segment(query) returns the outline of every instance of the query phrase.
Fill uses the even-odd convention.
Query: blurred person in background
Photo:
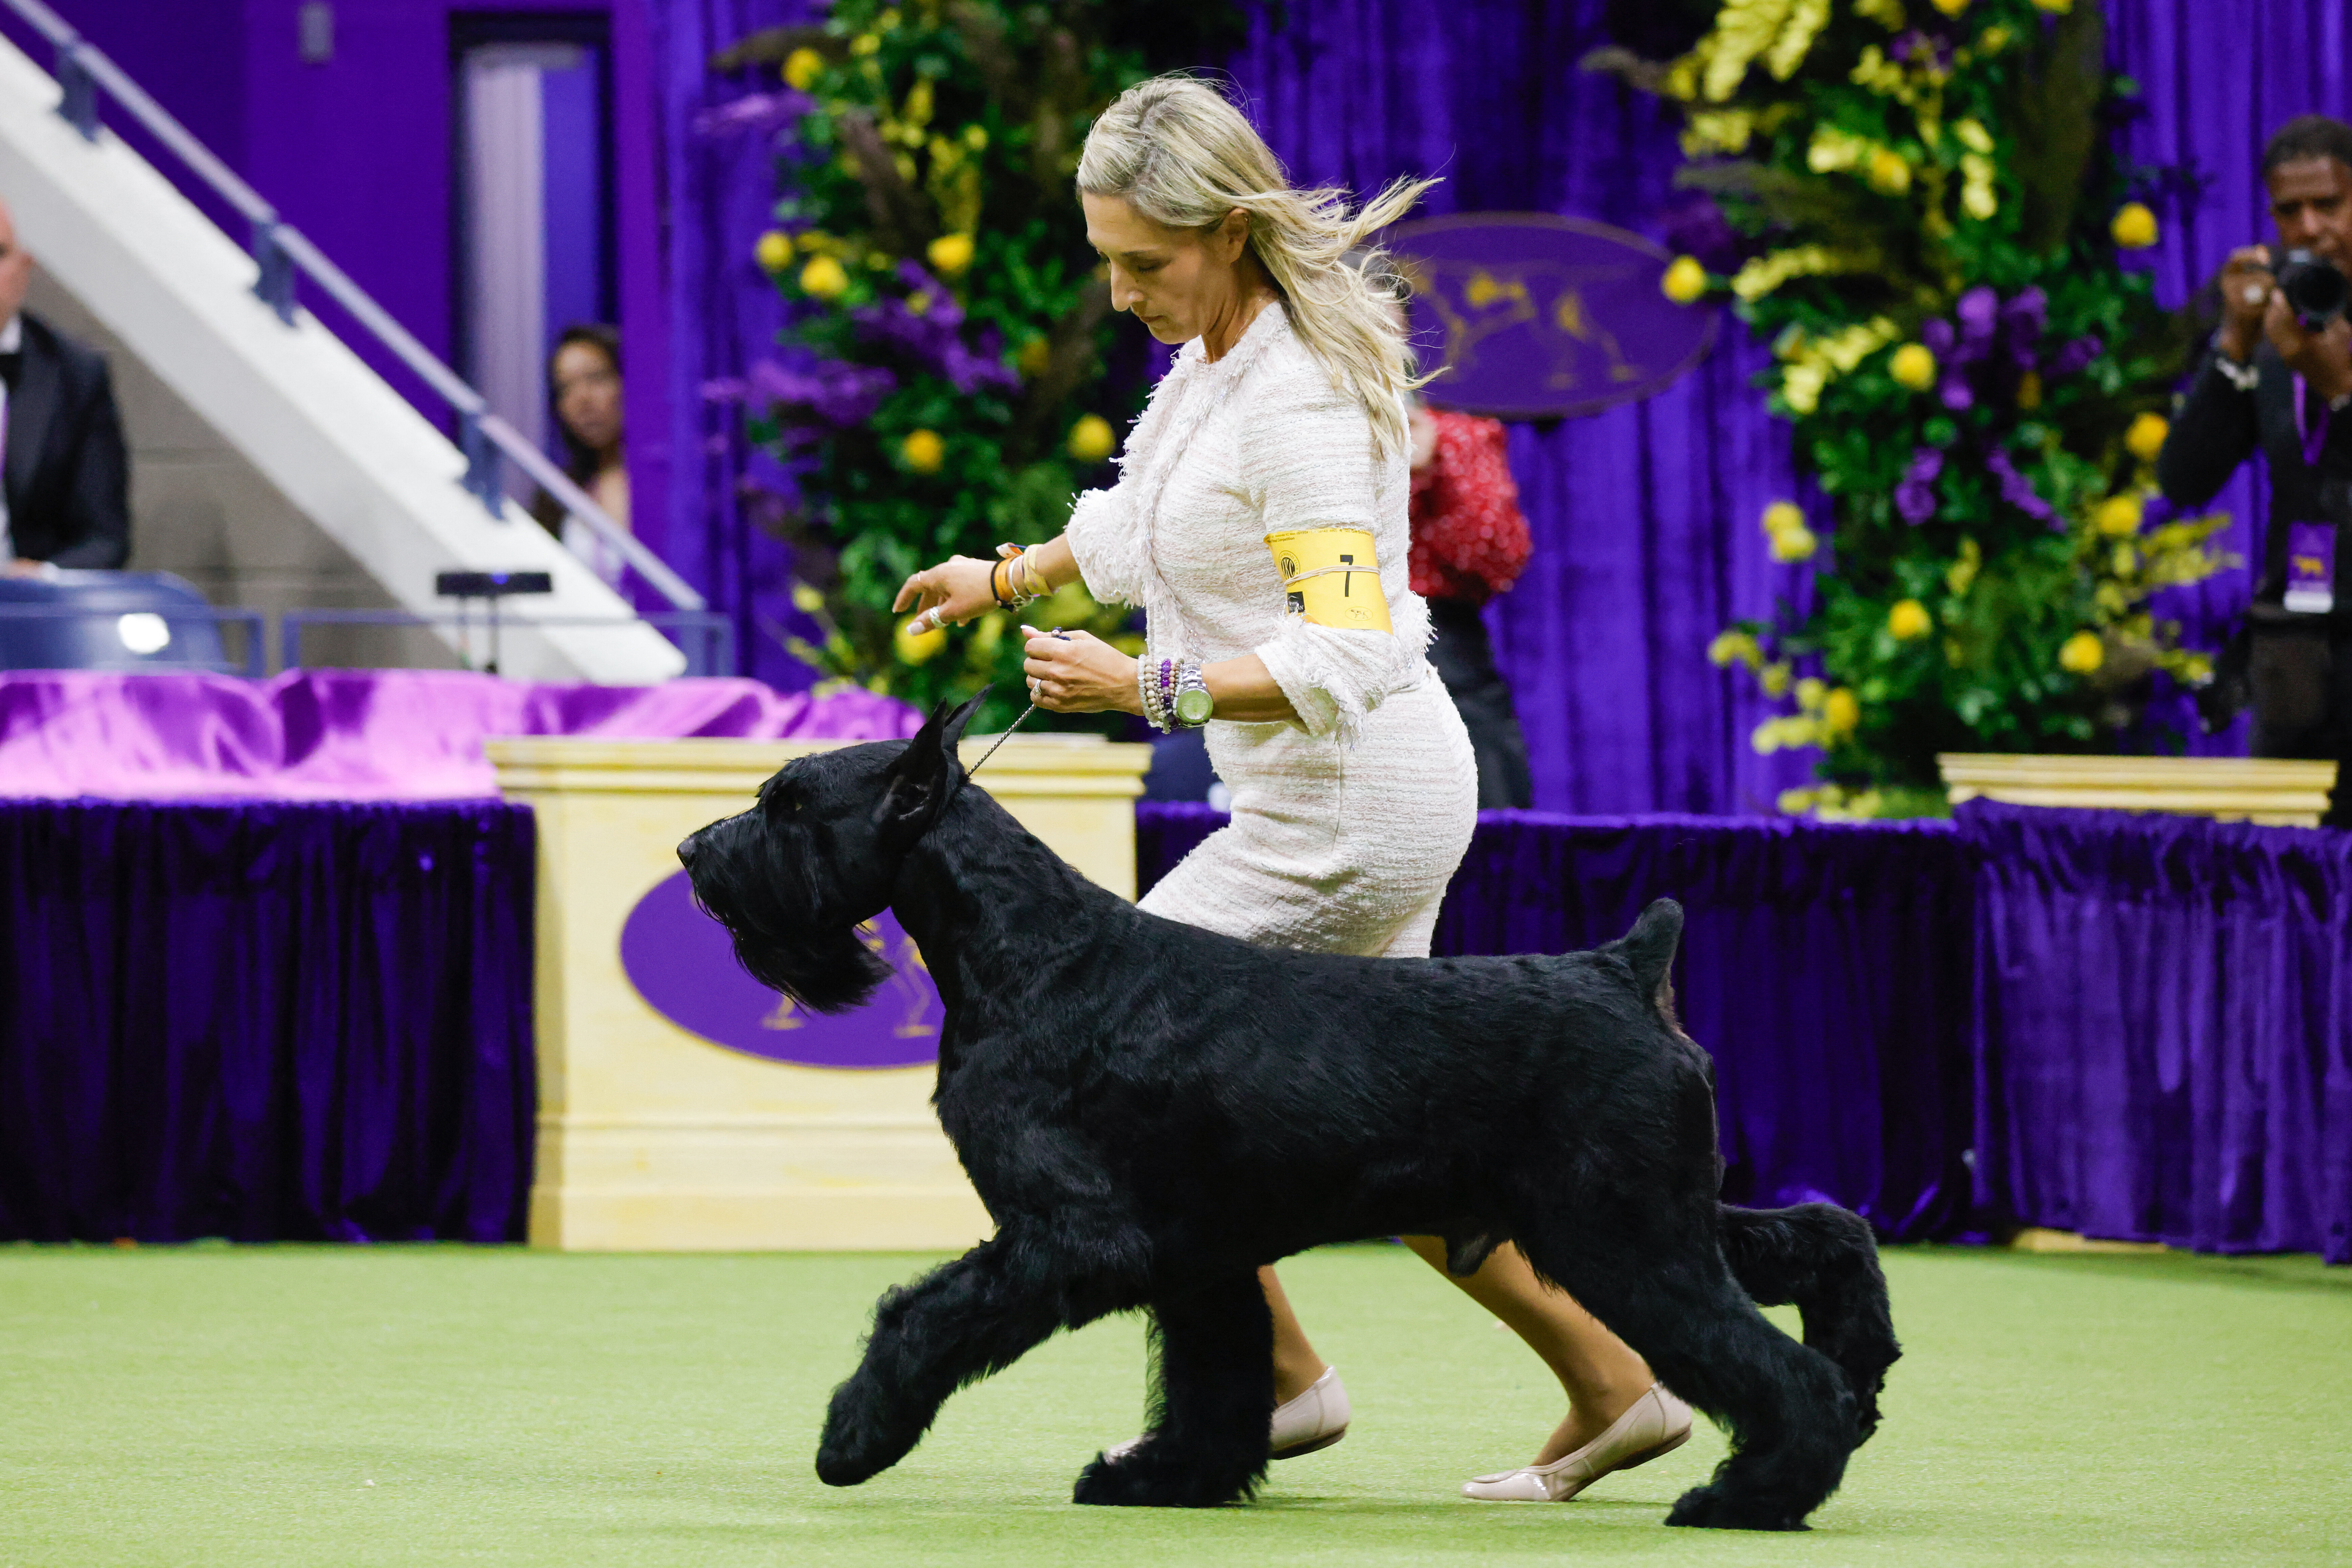
[[[49,568],[117,569],[129,554],[128,458],[107,363],[98,353],[66,337],[22,310],[34,268],[4,203],[0,205],[0,570],[16,576],[37,574]]]
[[[2352,125],[2314,114],[2287,121],[2267,142],[2261,165],[2279,245],[2252,245],[2232,251],[2216,280],[2221,323],[2158,454],[2157,476],[2164,495],[2184,511],[2204,507],[2244,461],[2260,452],[2269,475],[2271,502],[2261,571],[2245,617],[2199,701],[2210,728],[2227,721],[2250,699],[2255,711],[2251,752],[2259,757],[2346,760],[2352,748],[2352,587],[2340,578],[2342,533],[2352,520],[2352,325],[2342,314],[2345,275],[2352,272]],[[2352,789],[2340,775],[2325,824],[2352,827]],[[2338,294],[2333,311],[2298,310],[2289,292],[2314,301],[2298,275]]]
[[[560,336],[548,367],[551,406],[567,453],[566,473],[624,530],[631,527],[630,490],[624,447],[624,402],[618,331],[607,325],[584,324],[567,328]],[[626,566],[620,553],[582,521],[567,516],[562,503],[543,489],[533,500],[532,515],[607,584],[618,587]]]
[[[1454,700],[1471,738],[1477,764],[1479,808],[1532,806],[1532,784],[1526,747],[1507,683],[1496,666],[1482,612],[1490,598],[1509,589],[1532,554],[1532,542],[1507,462],[1506,431],[1500,421],[1429,408],[1415,398],[1412,416],[1410,577],[1412,589],[1426,600],[1435,637],[1428,656]]]

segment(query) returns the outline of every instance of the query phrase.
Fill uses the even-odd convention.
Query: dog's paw
[[[1714,1484],[1691,1489],[1680,1498],[1664,1521],[1668,1526],[1762,1531],[1797,1531],[1810,1529],[1801,1517],[1791,1516],[1786,1507],[1729,1492]]]
[[[884,1401],[865,1393],[855,1377],[836,1390],[828,1411],[816,1463],[817,1477],[827,1485],[840,1487],[856,1486],[897,1464],[918,1444],[925,1424],[891,1411]]]
[[[1082,1505],[1142,1507],[1215,1507],[1247,1500],[1253,1494],[1259,1475],[1222,1467],[1186,1466],[1171,1457],[1155,1457],[1148,1447],[1114,1460],[1099,1455],[1080,1475],[1074,1489],[1073,1502]]]

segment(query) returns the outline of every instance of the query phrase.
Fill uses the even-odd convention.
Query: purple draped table
[[[1675,896],[1690,914],[1675,978],[1685,1025],[1717,1058],[1727,1197],[1763,1205],[1826,1197],[1855,1209],[1893,1237],[1965,1237],[2018,1222],[2216,1250],[2306,1250],[2352,1263],[2352,835],[2119,813],[2053,811],[1971,802],[1952,824],[1822,826],[1757,819],[1484,815],[1435,935],[1439,953],[1559,952],[1618,937],[1651,897]],[[1139,885],[1147,888],[1223,819],[1202,806],[1146,804],[1139,809]]]
[[[614,738],[878,739],[912,735],[921,717],[896,700],[864,691],[784,694],[748,679],[679,679],[649,688],[530,684],[472,673],[415,670],[293,670],[265,683],[205,674],[116,674],[75,671],[0,672],[0,798],[386,800],[481,799],[498,796],[496,776],[480,746],[485,736],[551,735]]]
[[[205,675],[0,674],[0,1239],[521,1239],[537,1100],[531,1015],[535,838],[530,810],[501,803],[480,742],[486,735],[879,739],[911,733],[919,716],[871,693],[782,696],[751,680],[681,680],[649,689],[534,686],[458,673],[300,671],[264,684]]]

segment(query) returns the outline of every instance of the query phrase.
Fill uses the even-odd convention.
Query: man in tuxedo
[[[98,353],[63,336],[21,310],[33,269],[4,203],[0,205],[0,570],[13,576],[38,574],[45,566],[106,569],[121,568],[129,554],[128,460],[107,363]]]

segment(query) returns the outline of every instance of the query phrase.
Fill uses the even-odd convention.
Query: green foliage
[[[1120,354],[1072,179],[1087,128],[1110,98],[1153,69],[1154,57],[1199,58],[1229,35],[1238,15],[1230,5],[1119,5],[1105,0],[1034,5],[835,0],[823,26],[763,32],[721,58],[720,65],[775,64],[799,100],[795,142],[779,169],[785,194],[759,259],[799,310],[782,363],[752,376],[753,434],[797,472],[803,506],[782,525],[796,552],[795,604],[826,628],[823,644],[794,648],[828,673],[926,705],[993,679],[999,690],[981,721],[1002,724],[1020,710],[1020,641],[1003,613],[945,634],[909,639],[889,606],[906,575],[954,553],[992,558],[999,542],[1038,543],[1061,531],[1076,489],[1108,483],[1114,433],[1139,405],[1139,378],[1106,374]],[[1128,613],[1095,605],[1080,590],[1065,590],[1024,616],[1130,642]]]
[[[1796,791],[1789,808],[1848,808],[1856,795],[1931,788],[1938,751],[2094,751],[2141,743],[2152,670],[2194,683],[2210,668],[2147,609],[2151,594],[2221,569],[2206,542],[2227,520],[2169,521],[2149,471],[2187,350],[2183,330],[2118,254],[2156,242],[2155,215],[2129,198],[2139,179],[2106,153],[2102,118],[2136,89],[2105,71],[2104,18],[2090,0],[1725,0],[1710,32],[1680,60],[1609,62],[1685,112],[1685,185],[1710,193],[1750,255],[1726,277],[1683,267],[1678,298],[1720,289],[1775,350],[1769,405],[1791,423],[1797,463],[1825,495],[1832,520],[1808,608],[1735,628],[1712,649],[1717,663],[1743,663],[1793,709],[1759,730],[1758,747],[1819,746],[1829,797]],[[1791,507],[1766,516],[1778,560],[1806,560],[1819,542]]]

